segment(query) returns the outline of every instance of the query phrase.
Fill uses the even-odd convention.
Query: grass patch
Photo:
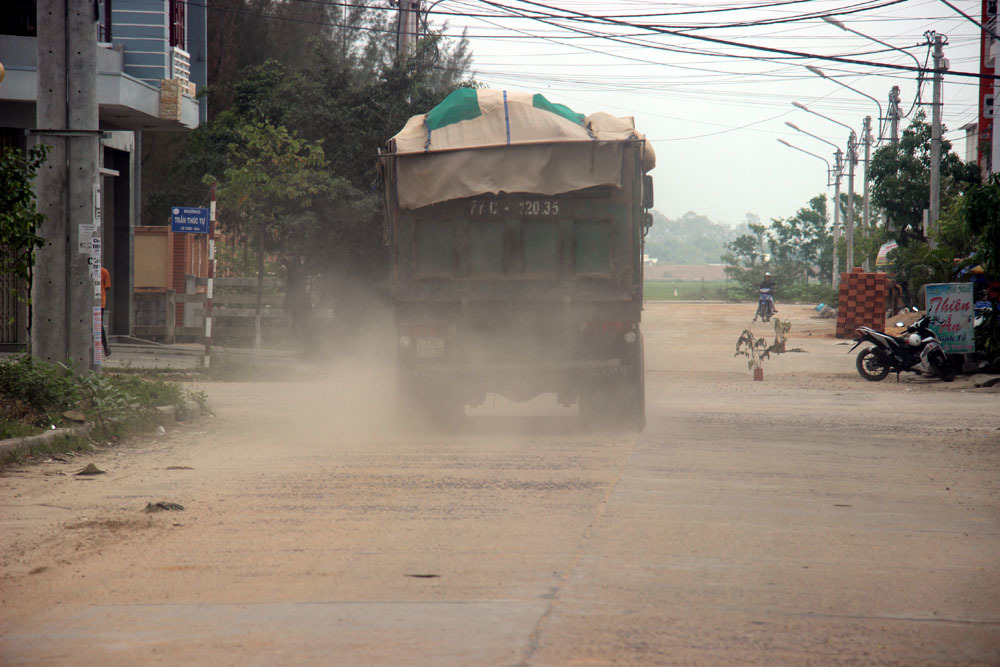
[[[727,281],[691,281],[669,280],[650,280],[644,282],[643,290],[644,294],[644,300],[651,301],[676,300],[731,300],[730,285]]]
[[[5,439],[16,438],[33,435],[44,432],[45,429],[38,426],[8,419],[0,417],[0,440]]]
[[[74,373],[75,367],[71,361],[64,364],[47,364],[22,354],[0,361],[0,440],[36,434],[63,423],[62,413],[69,410],[83,413],[85,420],[94,425],[90,437],[100,440],[121,438],[149,431],[159,425],[166,425],[175,418],[182,421],[209,411],[205,392],[185,390],[179,382],[149,374],[104,372]],[[27,452],[12,453],[4,457],[0,465],[54,452],[72,451],[87,443],[87,437],[75,436],[71,438],[60,438],[34,446]],[[164,406],[173,406],[173,417],[156,408]]]

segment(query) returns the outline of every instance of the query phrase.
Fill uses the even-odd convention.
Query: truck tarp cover
[[[597,186],[621,186],[623,141],[643,141],[643,171],[649,171],[656,164],[652,149],[637,130],[631,117],[618,118],[605,113],[596,113],[585,117],[538,94],[496,90],[463,88],[455,91],[428,113],[412,117],[400,132],[389,141],[388,150],[397,156],[396,191],[399,205],[407,210],[449,200],[500,192],[522,192],[551,195]]]

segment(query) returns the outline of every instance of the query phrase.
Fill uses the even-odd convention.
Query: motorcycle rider
[[[759,289],[769,289],[772,297],[772,314],[776,314],[778,312],[776,308],[773,300],[774,292],[774,286],[771,273],[769,272],[765,272],[763,280],[759,286]]]

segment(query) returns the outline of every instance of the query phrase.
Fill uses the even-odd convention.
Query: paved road
[[[502,402],[472,411],[464,431],[451,437],[405,431],[386,421],[386,372],[376,357],[336,367],[328,381],[205,385],[218,416],[79,460],[8,471],[0,478],[0,553],[3,565],[0,661],[13,664],[386,664],[465,665],[734,664],[1000,664],[1000,394],[962,379],[950,386],[913,377],[873,384],[859,379],[844,346],[827,336],[831,322],[811,319],[809,308],[782,307],[793,323],[792,352],[766,362],[764,382],[752,382],[743,360],[731,355],[748,306],[655,304],[646,313],[649,427],[640,437],[602,438],[578,431],[570,411],[541,399],[516,409]],[[108,473],[86,481],[67,474],[92,461]],[[184,512],[142,513],[147,502],[181,502]]]

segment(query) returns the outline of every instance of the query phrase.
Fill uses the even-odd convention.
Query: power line
[[[979,23],[970,16],[946,0],[939,0],[944,4],[962,16],[985,32],[989,34],[994,38],[1000,40],[1000,35],[999,35],[987,26]]]
[[[947,75],[977,78],[1000,79],[1000,75],[971,72],[940,70],[927,70],[905,65],[875,62],[835,56],[830,56],[750,44],[651,26],[639,25],[608,18],[605,22],[635,29],[646,29],[652,32],[728,46],[802,58],[808,58],[869,67],[893,69],[904,71],[941,73]],[[523,3],[551,10],[557,10],[592,18],[598,18],[571,10],[565,10],[529,0],[521,0]],[[515,9],[489,0],[480,0],[485,4],[509,10]],[[653,45],[648,48],[658,48]],[[612,39],[609,35],[604,38]],[[559,18],[557,15],[550,18]],[[536,19],[545,22],[542,18]]]

